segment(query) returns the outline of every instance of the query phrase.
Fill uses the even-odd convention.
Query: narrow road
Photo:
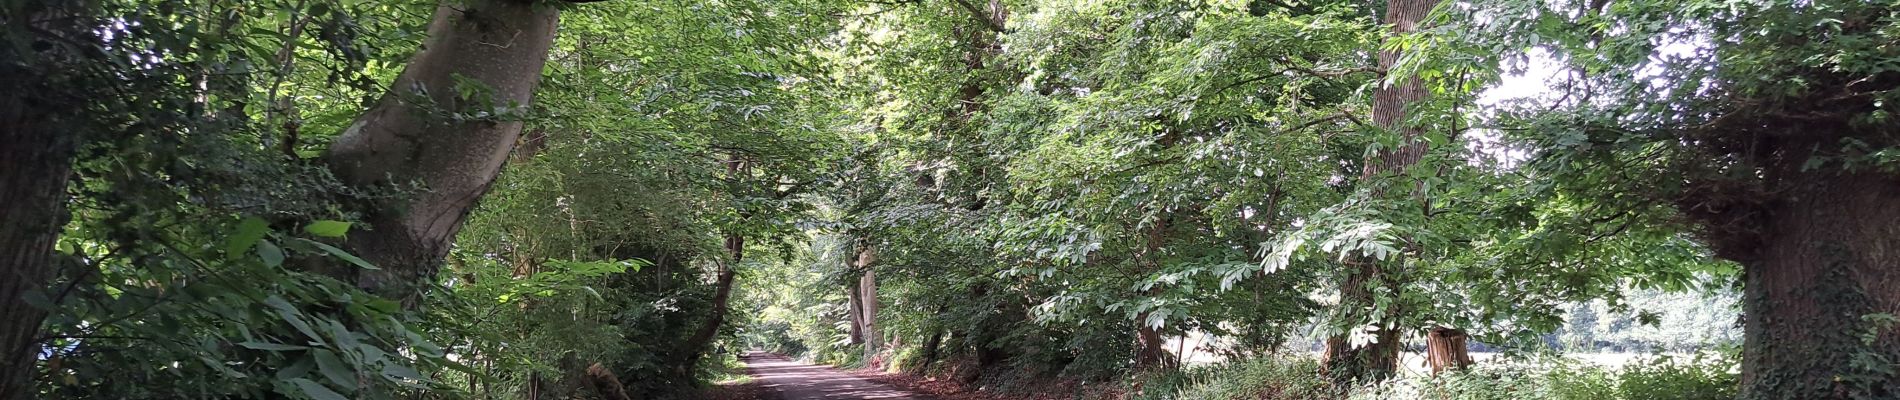
[[[776,400],[810,400],[814,399],[867,400],[871,399],[890,400],[930,400],[931,398],[854,376],[850,373],[819,365],[804,364],[781,356],[764,353],[748,353],[740,358],[747,366],[748,374]]]

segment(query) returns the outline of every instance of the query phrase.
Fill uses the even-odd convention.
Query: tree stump
[[[1427,342],[1427,357],[1430,368],[1434,374],[1453,369],[1462,369],[1474,363],[1468,352],[1466,341],[1468,336],[1464,331],[1458,329],[1442,327],[1436,327],[1429,332]]]

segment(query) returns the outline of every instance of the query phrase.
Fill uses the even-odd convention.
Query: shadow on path
[[[747,371],[758,385],[773,393],[773,398],[780,400],[840,399],[851,400],[931,400],[932,398],[916,394],[854,376],[849,373],[825,366],[805,364],[777,355],[766,353],[748,353],[740,358],[747,366]]]

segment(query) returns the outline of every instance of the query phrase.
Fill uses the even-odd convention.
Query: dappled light
[[[1201,400],[1887,400],[1900,398],[1900,46],[1900,0],[1353,0],[0,0],[0,399]]]
[[[799,399],[876,399],[919,400],[927,398],[915,394],[860,378],[827,366],[806,364],[781,356],[761,353],[743,355],[740,360],[745,363],[748,375],[755,379],[757,384],[777,394],[780,398]]]

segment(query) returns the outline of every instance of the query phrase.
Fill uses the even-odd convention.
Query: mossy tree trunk
[[[1723,253],[1744,265],[1745,283],[1743,305],[1745,332],[1741,367],[1744,399],[1871,399],[1900,397],[1900,302],[1900,178],[1879,172],[1822,173],[1789,169],[1791,188],[1769,203],[1758,217],[1759,235],[1752,246],[1727,248]]]

